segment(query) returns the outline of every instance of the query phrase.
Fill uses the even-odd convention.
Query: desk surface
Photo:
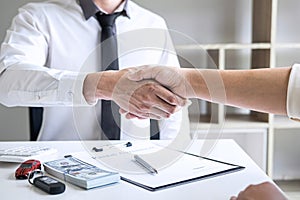
[[[20,165],[15,163],[0,163],[0,177],[1,199],[12,199],[17,200],[32,199],[68,199],[77,200],[99,198],[107,200],[118,199],[125,199],[132,200],[136,199],[151,200],[164,200],[168,199],[172,200],[181,199],[202,199],[225,200],[230,198],[230,196],[238,194],[243,189],[250,184],[254,184],[266,181],[272,181],[233,140],[220,140],[215,146],[208,156],[210,158],[216,159],[235,164],[241,165],[246,167],[246,169],[236,172],[183,185],[155,192],[151,192],[123,181],[113,185],[93,189],[89,190],[85,190],[66,182],[66,191],[59,195],[49,195],[38,189],[30,185],[27,180],[16,180],[14,176],[14,171]],[[55,159],[67,154],[84,150],[83,142],[77,141],[68,142],[62,141],[60,142],[0,142],[1,147],[30,144],[31,145],[46,145],[58,149],[58,153],[47,159]],[[192,153],[199,153],[201,144],[204,142],[200,140],[194,143],[188,151]]]

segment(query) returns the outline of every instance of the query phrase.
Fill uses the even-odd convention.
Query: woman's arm
[[[193,69],[180,69],[171,67],[147,66],[138,68],[135,72],[130,75],[129,78],[136,81],[147,79],[153,79],[160,83],[181,97],[190,98],[198,98],[213,102],[264,112],[287,115],[286,106],[287,89],[291,67],[277,68],[269,68],[245,70],[227,70]]]

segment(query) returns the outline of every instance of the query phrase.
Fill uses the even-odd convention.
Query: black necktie
[[[115,20],[121,13],[105,14],[101,12],[98,12],[96,15],[98,21],[102,29],[101,36],[101,50],[102,58],[101,56],[102,66],[102,71],[109,70],[119,70],[118,62],[118,58],[117,41],[115,33]],[[115,103],[111,101],[102,100],[101,103],[101,126],[103,133],[107,139],[112,140],[120,140],[120,115],[118,111],[119,109]]]
[[[102,28],[101,39],[102,44],[101,45],[101,49],[102,55],[101,59],[102,63],[102,71],[107,70],[119,70],[118,61],[118,57],[117,42],[115,32],[115,19],[122,14],[120,13],[108,14],[108,15],[101,12],[97,12],[96,16],[99,23]],[[101,117],[101,126],[103,133],[107,139],[112,140],[120,140],[120,116],[118,112],[119,108],[114,102],[110,101],[102,100],[101,102],[102,106]],[[160,138],[160,134],[157,120],[150,120],[150,138],[156,140]]]

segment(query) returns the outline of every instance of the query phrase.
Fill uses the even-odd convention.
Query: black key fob
[[[54,179],[48,176],[40,176],[36,178],[35,177],[33,181],[33,185],[34,185],[44,191],[50,194],[59,194],[64,192],[65,190],[65,184]]]

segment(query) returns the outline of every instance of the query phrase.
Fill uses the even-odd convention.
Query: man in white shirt
[[[119,56],[119,69],[146,64],[155,64],[179,66],[175,53],[170,53],[171,45],[168,37],[166,24],[162,18],[130,1],[114,0],[52,0],[44,2],[28,4],[19,9],[19,13],[14,19],[1,48],[0,65],[0,102],[7,106],[44,106],[43,121],[38,140],[56,140],[101,139],[96,109],[89,104],[95,104],[95,98],[112,99],[113,87],[120,78],[123,73],[109,71],[105,72],[93,73],[99,71],[99,63],[97,59],[100,40],[101,27],[95,17],[96,13],[100,11],[104,13],[123,12],[115,21],[118,38]],[[177,106],[159,97],[159,93],[167,93],[167,90],[155,83],[152,82],[141,86],[137,92],[141,100],[147,96],[150,103],[146,106],[146,111],[154,108],[158,115],[170,117],[159,121],[160,133],[160,139],[167,139],[174,138],[180,129],[181,116],[180,112],[170,116]],[[121,122],[121,139],[149,138],[149,120],[129,120],[122,117]],[[154,35],[139,35],[139,33],[154,33],[156,29],[163,30],[158,38]],[[161,41],[149,49],[149,45],[143,46],[143,40],[146,44],[151,39],[156,42]],[[162,110],[158,108],[168,104],[169,108]],[[117,103],[123,101],[120,94]],[[97,83],[97,90],[95,96],[95,89]],[[140,116],[141,119],[147,118],[144,116]],[[132,44],[136,45],[128,48]]]

